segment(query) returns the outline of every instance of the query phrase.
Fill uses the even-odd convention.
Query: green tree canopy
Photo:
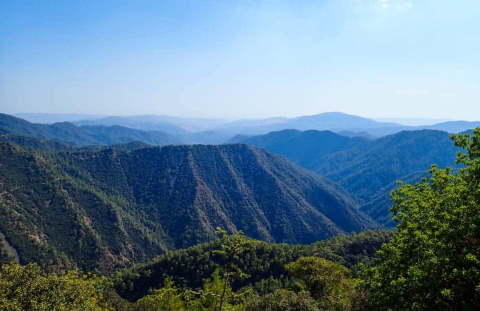
[[[104,289],[103,280],[91,275],[85,275],[81,274],[76,271],[70,271],[59,273],[45,273],[37,264],[30,264],[26,266],[22,266],[15,264],[7,264],[2,266],[0,273],[0,311],[21,311],[25,310],[34,311],[96,311],[109,310],[104,303],[103,294]]]
[[[475,129],[473,133],[453,136],[455,145],[467,151],[457,155],[457,162],[463,167],[459,170],[431,168],[431,177],[413,185],[404,184],[393,193],[394,205],[392,210],[398,223],[397,233],[390,242],[384,244],[379,253],[374,265],[365,271],[365,287],[369,292],[369,310],[480,310],[480,129]]]
[[[317,300],[322,310],[351,310],[352,306],[352,300],[355,294],[356,281],[351,278],[351,272],[348,268],[325,259],[316,257],[301,257],[296,261],[287,265],[287,270],[294,276],[300,279],[302,282],[301,286],[308,290],[313,298]]]
[[[257,297],[247,302],[244,308],[244,311],[320,311],[317,302],[312,298],[308,292],[302,291],[298,293],[282,289],[279,289],[272,293],[262,297]]]
[[[159,310],[164,311],[185,311],[185,304],[182,299],[181,292],[177,287],[176,289],[174,282],[169,278],[165,279],[165,284],[163,288],[155,290],[152,294],[146,296],[136,302],[132,308],[132,311],[155,311]]]

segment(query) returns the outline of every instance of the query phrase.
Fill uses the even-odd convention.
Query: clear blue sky
[[[421,117],[467,119],[480,119],[480,0],[151,0],[107,0],[85,1],[16,0],[0,2],[0,111],[8,113],[25,112],[124,114],[163,114],[191,116],[239,118],[244,117],[293,116],[330,111],[340,111],[372,117]]]

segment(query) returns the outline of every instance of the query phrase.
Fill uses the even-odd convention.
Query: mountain
[[[284,156],[296,163],[329,179],[339,184],[351,194],[362,207],[363,211],[382,224],[393,225],[389,211],[391,204],[388,193],[396,187],[396,180],[415,181],[426,174],[433,163],[441,167],[455,165],[455,153],[460,150],[454,147],[448,133],[440,131],[428,130],[406,131],[373,140],[356,137],[345,137],[329,132],[307,131],[303,132],[293,131],[283,131],[255,137],[239,138],[240,142],[254,145]]]
[[[460,150],[453,145],[448,133],[429,130],[407,131],[380,138],[367,145],[336,153],[324,157],[317,167],[311,169],[339,183],[359,200],[363,204],[372,199],[379,190],[401,178],[416,173],[420,173],[428,171],[433,163],[441,167],[454,165],[456,152]]]
[[[287,123],[290,128],[304,130],[312,129],[319,130],[342,130],[367,129],[389,127],[395,127],[400,126],[397,124],[380,122],[370,119],[348,114],[337,112],[328,112],[315,115],[298,117],[290,120]]]
[[[73,122],[83,120],[93,120],[98,119],[106,117],[101,115],[85,114],[67,114],[45,113],[18,113],[13,115],[32,123],[51,124],[61,122]]]
[[[17,254],[22,263],[34,261],[46,264],[74,265],[87,270],[109,271],[136,262],[142,262],[169,250],[186,247],[212,239],[216,227],[220,226],[231,232],[241,230],[251,237],[273,242],[308,243],[343,233],[362,231],[375,225],[362,214],[350,197],[320,177],[296,166],[282,158],[246,145],[143,147],[131,150],[108,148],[97,150],[80,150],[43,153],[8,142],[0,142],[0,231]]]
[[[79,120],[74,123],[78,125],[98,125],[109,126],[118,125],[148,131],[160,131],[175,135],[184,135],[195,132],[207,131],[227,121],[216,119],[184,118],[168,116],[146,115],[139,115],[137,116],[111,116],[102,118]]]
[[[394,123],[409,126],[425,126],[437,124],[443,122],[452,121],[449,119],[427,118],[375,118],[376,121],[381,122]]]
[[[287,129],[308,130],[327,130],[339,132],[341,131],[350,132],[349,136],[381,136],[385,133],[397,132],[408,127],[393,123],[378,122],[374,120],[338,112],[329,112],[315,115],[292,118],[277,117],[273,118],[229,121],[217,119],[180,118],[176,117],[151,115],[137,116],[115,116],[74,121],[77,126],[112,126],[117,125],[147,131],[161,131],[177,137],[184,143],[193,144],[214,144],[225,143],[237,135],[254,135],[265,134],[272,131],[278,131]]]
[[[29,136],[19,135],[4,133],[0,133],[0,142],[9,142],[20,146],[26,148],[37,150],[47,151],[54,152],[60,151],[73,150],[74,147],[57,141],[45,139],[36,138]]]
[[[426,129],[439,130],[451,133],[459,133],[479,126],[480,122],[453,121],[434,123],[442,120],[426,119],[380,119],[376,120],[339,112],[327,112],[314,115],[301,116],[293,118],[279,117],[260,119],[243,119],[231,121],[219,119],[185,118],[159,115],[113,116],[54,114],[16,114],[21,117],[32,122],[45,123],[51,123],[61,121],[69,121],[78,126],[103,126],[110,127],[116,125],[144,131],[159,131],[174,136],[177,140],[187,144],[218,144],[228,142],[237,135],[249,136],[266,134],[273,131],[280,131],[288,129],[293,129],[303,131],[307,130],[332,131],[345,136],[371,138],[376,138],[389,135],[408,130],[412,131]]]
[[[149,132],[118,126],[86,126],[80,127],[68,122],[55,123],[50,125],[44,124],[36,124],[5,114],[0,114],[0,132],[12,134],[54,140],[76,146],[97,145],[104,145],[124,143],[135,141],[141,141],[148,144],[157,145],[175,144],[180,142],[176,138],[162,132],[154,131]]]
[[[232,142],[238,142],[265,149],[269,151],[283,156],[297,164],[306,168],[312,168],[319,159],[324,156],[332,153],[371,143],[368,139],[357,137],[349,137],[337,134],[330,131],[321,131],[311,130],[307,131],[291,130],[282,130],[284,131],[271,132],[267,134],[263,135],[248,137],[237,136]]]
[[[70,156],[71,161],[82,170],[88,172],[101,188],[120,193],[135,204],[152,208],[151,219],[161,224],[168,234],[175,238],[175,247],[183,247],[207,240],[215,227],[220,226],[231,231],[241,230],[251,237],[272,241],[296,243],[313,241],[342,232],[360,231],[370,224],[358,212],[350,198],[321,178],[292,164],[284,159],[258,149],[242,145],[232,145],[214,146],[194,145],[139,149],[131,152],[112,152],[108,150],[98,153],[75,153]]]
[[[132,142],[109,145],[90,145],[81,147],[77,147],[73,146],[63,143],[52,140],[35,138],[30,136],[17,135],[13,134],[0,134],[0,142],[9,142],[20,146],[27,149],[31,149],[41,151],[51,152],[68,151],[84,151],[88,150],[93,151],[98,151],[104,149],[127,150],[132,150],[150,147],[152,146],[140,141],[132,141]]]
[[[434,130],[439,130],[451,133],[459,133],[474,129],[475,128],[480,127],[480,122],[476,121],[477,122],[465,121],[447,121],[449,122],[444,122],[436,124],[426,127],[426,128]]]
[[[337,132],[343,131],[356,132],[363,132],[363,135],[373,133],[377,135],[385,131],[396,130],[405,127],[398,124],[378,122],[374,120],[353,115],[337,112],[328,112],[315,115],[292,118],[274,118],[259,120],[252,120],[249,122],[241,121],[237,121],[230,123],[226,123],[214,129],[220,131],[227,132],[233,135],[235,134],[248,135],[259,135],[274,131],[279,131],[287,129],[304,130],[317,130],[322,131],[327,130]]]
[[[178,135],[182,135],[188,133],[188,131],[178,126],[173,123],[167,118],[159,116],[136,116],[124,117],[116,116],[107,117],[98,119],[79,120],[73,123],[78,126],[120,126],[146,131],[159,131],[167,133],[174,136]]]

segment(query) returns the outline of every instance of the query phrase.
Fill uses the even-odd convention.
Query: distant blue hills
[[[17,114],[16,116],[35,123],[51,123],[67,121],[79,126],[121,126],[144,131],[157,131],[174,136],[178,142],[190,144],[200,143],[207,144],[217,144],[227,142],[237,135],[245,135],[249,136],[265,134],[269,132],[288,129],[303,130],[328,130],[350,136],[363,136],[380,137],[397,133],[402,131],[428,129],[444,131],[450,133],[459,133],[480,126],[480,121],[449,121],[430,125],[410,126],[392,122],[381,122],[371,119],[339,112],[327,112],[314,115],[291,118],[278,117],[274,118],[238,120],[231,121],[216,119],[186,118],[152,115],[126,116],[109,116],[62,114]]]

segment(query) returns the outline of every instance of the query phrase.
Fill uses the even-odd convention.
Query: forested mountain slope
[[[404,180],[413,182],[428,171],[433,163],[441,167],[454,165],[455,154],[458,150],[452,143],[448,133],[434,130],[423,130],[419,131],[406,131],[374,140],[344,137],[334,133],[310,131],[303,132],[289,131],[276,132],[261,136],[246,138],[241,142],[254,145],[285,156],[294,162],[304,167],[336,182],[349,192],[356,199],[366,212],[374,218],[384,224],[390,224],[390,214],[388,210],[390,206],[389,193],[394,187],[397,180]]]
[[[0,211],[1,217],[0,230],[18,253],[21,263],[35,261],[45,264],[79,265],[82,269],[107,271],[136,262],[142,262],[167,250],[190,246],[211,239],[217,225],[231,232],[242,230],[249,236],[268,241],[296,243],[308,243],[342,233],[365,230],[375,225],[361,213],[347,195],[321,178],[294,165],[282,158],[245,145],[143,147],[124,150],[117,148],[42,153],[3,141],[0,145]]]
[[[306,168],[311,168],[317,165],[319,159],[326,155],[371,143],[366,138],[343,136],[330,131],[321,131],[311,130],[307,131],[291,130],[282,130],[284,131],[273,132],[263,135],[248,137],[239,137],[231,142],[239,142],[265,149],[274,153],[282,155],[297,164]]]
[[[86,270],[108,270],[129,264],[131,260],[143,261],[167,249],[166,240],[160,227],[145,218],[134,210],[131,205],[122,198],[108,196],[89,185],[68,176],[58,167],[58,160],[37,152],[26,151],[17,146],[7,143],[0,143],[0,213],[1,217],[0,230],[17,252],[22,263],[31,262],[39,262],[45,265],[54,264],[66,265],[75,264]]]
[[[421,131],[407,131],[381,138],[375,141],[367,147],[355,148],[326,156],[313,170],[338,182],[356,196],[362,203],[368,202],[377,191],[398,179],[416,172],[427,172],[433,164],[443,167],[454,164],[455,155],[458,150],[452,143],[448,133],[439,131],[423,130]]]
[[[217,225],[230,231],[241,230],[251,237],[272,241],[297,243],[313,241],[340,233],[363,230],[371,224],[357,210],[353,201],[344,193],[321,178],[294,165],[282,158],[254,148],[243,145],[208,146],[196,145],[192,146],[171,146],[141,149],[130,152],[119,152],[107,150],[96,153],[73,153],[64,159],[72,161],[70,166],[78,168],[80,172],[87,172],[89,178],[95,181],[97,187],[113,194],[119,194],[148,211],[151,219],[161,224],[168,234],[175,238],[175,247],[185,247],[208,239]],[[76,178],[86,178],[80,174]]]

